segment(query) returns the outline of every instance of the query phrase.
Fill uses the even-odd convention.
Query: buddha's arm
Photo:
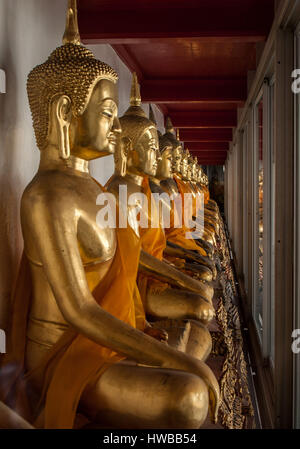
[[[171,256],[183,258],[192,260],[213,269],[214,265],[213,261],[209,258],[201,255],[195,251],[192,251],[184,248],[172,242],[167,241],[167,245],[165,251],[163,251],[167,254]]]
[[[99,344],[110,348],[118,353],[134,359],[140,363],[187,371],[200,376],[206,383],[212,395],[210,394],[212,408],[215,415],[219,399],[219,387],[214,375],[207,365],[160,342],[116,318],[104,310],[97,304],[88,287],[84,270],[78,249],[75,220],[66,210],[68,204],[58,201],[54,208],[49,205],[39,201],[34,201],[26,207],[27,213],[22,214],[22,226],[32,235],[39,258],[43,265],[47,279],[51,287],[58,306],[64,318],[70,326],[80,333]]]
[[[202,283],[181,272],[181,271],[175,268],[171,265],[163,261],[161,261],[155,257],[141,250],[140,257],[140,271],[167,282],[172,285],[183,288],[187,290],[201,294],[205,297],[204,298],[213,296],[213,289],[208,285]]]

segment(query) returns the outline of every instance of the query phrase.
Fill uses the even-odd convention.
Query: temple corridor
[[[91,364],[90,383],[78,380],[76,408],[69,422],[58,405],[64,428],[102,429],[135,428],[131,420],[136,412],[138,428],[300,429],[300,0],[0,0],[0,428],[55,428],[58,420],[53,411],[46,426],[42,410],[34,418],[17,407],[19,396],[13,399],[6,378],[13,378],[5,359],[11,362],[8,343],[16,320],[26,339],[36,343],[40,323],[30,315],[30,297],[46,294],[40,322],[56,325],[40,334],[46,338],[44,347],[57,349],[62,361],[75,341],[89,355],[97,351],[79,339],[82,337],[112,354],[101,355],[103,367]],[[173,424],[171,410],[161,404],[159,418],[153,418],[156,408],[152,393],[142,395],[146,389],[141,379],[136,399],[125,401],[126,412],[119,410],[110,396],[110,385],[126,385],[129,375],[115,375],[113,370],[100,414],[113,404],[106,421],[98,423],[93,403],[86,398],[97,373],[111,369],[109,357],[147,374],[149,366],[170,378],[180,370],[173,360],[175,350],[209,367],[209,382],[203,374],[203,384],[219,386],[218,422],[213,422],[205,407],[212,407],[214,387],[203,393],[205,419],[191,417],[192,401],[174,413],[179,419]],[[131,237],[104,233],[99,238],[93,203],[98,188],[113,195],[124,177],[128,190],[149,195],[166,192],[184,197],[185,190],[193,195],[193,202],[201,193],[201,210],[203,214],[203,234],[184,237],[174,225],[145,239],[136,216]],[[103,317],[105,337],[97,330],[97,309],[89,309],[90,324],[81,299],[74,303],[80,314],[62,301],[87,290],[96,298],[98,283],[108,289],[108,278],[113,286],[113,300],[124,300],[126,288],[132,302],[126,306],[130,312],[116,308],[116,321],[148,334],[141,342],[126,326],[119,346],[119,327]],[[94,139],[84,147],[87,137],[97,135],[98,123],[84,117],[89,110],[84,102],[92,104],[94,92],[104,91],[112,105],[104,118],[119,127],[115,134],[123,136],[120,145],[118,139],[108,139],[107,146],[92,152]],[[39,185],[35,199],[21,205],[21,199],[36,181],[36,173],[49,167],[54,171],[64,162],[63,175],[76,161],[79,153],[81,171],[78,184],[63,180],[60,192],[59,177],[44,183],[50,192],[43,215],[36,212],[42,189]],[[61,242],[72,234],[72,225],[59,228],[61,215],[50,206],[56,191],[58,204],[74,207],[79,230],[73,246],[61,248]],[[24,287],[24,317],[13,318],[13,299]],[[46,230],[38,247],[38,237],[26,222],[47,228],[42,218],[47,215],[53,235]],[[17,285],[27,252],[33,248],[31,258],[27,255],[33,274]],[[157,393],[157,404],[170,395],[170,405],[177,402],[174,388]],[[133,141],[146,155],[155,150],[154,163],[150,155],[138,164]],[[36,407],[46,387],[29,390]],[[50,357],[43,372],[44,380],[54,373]],[[59,394],[69,389],[55,377]],[[108,270],[101,278],[96,269],[100,263]],[[42,70],[55,79],[50,89]],[[66,72],[71,87],[59,86]],[[28,72],[46,60],[27,82]],[[83,182],[88,173],[97,182],[91,185]],[[135,410],[145,401],[145,416]],[[116,393],[123,398],[131,387]],[[70,380],[74,369],[64,369]],[[58,139],[59,158],[53,149]],[[151,346],[150,336],[161,344]],[[158,175],[169,167],[169,176]],[[35,321],[30,332],[24,326]],[[93,395],[106,390],[100,385]],[[116,259],[125,270],[115,268]],[[22,370],[26,373],[23,348]],[[60,110],[59,95],[65,95]],[[193,220],[200,209],[194,206]],[[50,146],[38,142],[49,139]],[[119,293],[115,281],[121,279]],[[78,97],[74,106],[71,93]],[[71,119],[80,121],[77,129]],[[69,257],[67,269],[62,263]],[[196,372],[183,368],[191,376]],[[108,151],[110,143],[116,151]]]

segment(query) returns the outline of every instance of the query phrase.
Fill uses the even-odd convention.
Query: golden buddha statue
[[[197,179],[198,171],[197,166],[198,160],[189,154],[188,160],[189,168],[189,172],[188,181],[191,188],[195,196],[199,194],[203,193],[204,197],[204,219],[205,227],[211,230],[214,234],[219,235],[219,216],[215,213],[209,210],[206,206],[206,204],[208,201],[205,196],[207,191],[203,192],[197,186]],[[209,191],[207,188],[207,190],[209,196]]]
[[[166,123],[166,131],[162,138],[162,146],[164,139],[172,144],[173,149],[172,156],[172,161],[173,177],[165,180],[161,180],[161,185],[165,191],[172,195],[180,194],[183,198],[184,192],[179,188],[182,187],[181,181],[182,179],[181,168],[182,170],[182,163],[183,149],[180,141],[179,140],[179,132],[175,138],[175,131],[170,118],[167,116]],[[195,237],[195,241],[201,248],[205,250],[206,254],[212,256],[214,249],[215,239],[212,233],[205,228],[202,237]]]
[[[205,361],[211,352],[212,346],[212,340],[209,332],[205,325],[198,321],[192,320],[172,320],[166,319],[161,321],[157,321],[151,325],[146,322],[149,327],[147,330],[148,335],[153,335],[155,338],[162,339],[160,334],[157,335],[158,332],[163,332],[162,328],[168,328],[167,338],[170,331],[170,344],[175,347],[201,360]],[[108,181],[108,185],[113,186],[117,180],[122,183],[122,177],[126,176],[127,157],[127,153],[123,144],[117,147],[114,154],[115,168],[115,172],[112,178]],[[150,265],[152,269],[150,273],[151,277],[158,279],[161,277],[156,274],[159,267],[159,274],[161,274],[162,266],[170,267],[164,263],[159,264],[155,258],[151,258]],[[147,266],[147,258],[152,257],[141,250],[141,263],[140,261],[141,270]],[[192,271],[190,264],[184,264],[187,270]],[[168,269],[166,280],[170,280],[170,273]],[[199,269],[199,264],[193,264],[193,268]],[[158,157],[158,166],[160,166],[161,157]],[[138,227],[133,224],[133,228],[138,232]],[[153,266],[156,271],[153,273]],[[162,336],[166,336],[166,332]],[[166,163],[167,167],[170,164]]]
[[[173,178],[173,155],[173,148],[172,144],[168,138],[158,133],[159,137],[159,144],[160,150],[157,159],[157,170],[155,176],[149,177],[149,184],[152,192],[160,195],[161,202],[168,212],[169,222],[164,227],[167,242],[167,246],[164,255],[174,257],[181,257],[187,261],[185,268],[196,273],[198,278],[208,281],[212,281],[212,272],[208,267],[213,268],[213,262],[206,257],[206,252],[191,239],[186,238],[188,231],[183,222],[181,227],[176,227],[175,224],[178,220],[177,212],[175,206],[175,201],[170,201],[170,196],[160,183],[164,180],[168,180]],[[157,126],[155,118],[150,104],[150,110],[149,119]],[[196,263],[190,264],[191,260]]]
[[[204,226],[202,230],[202,234],[200,236],[214,245],[215,248],[216,244],[216,230],[214,225],[206,215],[205,212],[205,196],[204,199],[204,210],[203,207],[203,203],[200,201],[198,204],[197,198],[200,192],[196,191],[192,183],[192,177],[194,160],[190,154],[189,150],[182,150],[181,161],[179,167],[179,172],[175,176],[176,182],[180,193],[183,198],[187,194],[192,195],[193,199],[192,203],[190,205],[194,219],[197,220],[199,215],[203,214],[204,220],[202,224]],[[214,277],[215,279],[217,274],[215,266],[213,270]],[[200,210],[198,205],[200,202]]]
[[[135,288],[140,246],[139,242],[131,228],[121,229],[103,229],[97,225],[96,217],[99,210],[97,199],[104,189],[89,175],[89,161],[113,153],[118,145],[121,130],[118,118],[117,75],[108,65],[95,59],[92,53],[80,44],[77,21],[76,1],[69,0],[66,31],[63,45],[55,50],[45,63],[33,69],[28,78],[27,88],[37,143],[41,153],[39,169],[23,194],[21,208],[21,217],[24,240],[24,254],[14,297],[11,341],[5,364],[14,363],[16,370],[9,375],[8,383],[1,382],[1,400],[8,401],[13,392],[16,399],[14,407],[38,427],[53,428],[73,428],[77,410],[89,417],[93,422],[120,427],[198,428],[206,418],[210,400],[212,415],[216,419],[219,400],[219,387],[214,375],[207,365],[156,340],[143,332],[145,322]]]
[[[183,150],[181,143],[175,136],[175,131],[172,124],[170,117],[167,117],[166,122],[165,129],[165,133],[162,137],[162,146],[164,139],[172,144],[173,151],[172,154],[172,158],[173,166],[172,164],[173,173],[173,177],[165,180],[162,180],[161,184],[168,192],[173,193],[179,193],[178,186],[176,182],[177,177],[181,176],[180,171],[181,173],[181,165]]]
[[[218,206],[216,202],[212,200],[210,200],[208,186],[208,179],[204,172],[203,173],[202,167],[198,165],[197,168],[197,175],[195,178],[195,184],[196,189],[204,195],[205,213],[205,222],[210,222],[213,226],[217,236],[218,242],[221,246],[219,246],[219,251],[221,247],[222,254],[226,252],[226,237],[224,229],[223,222]]]
[[[210,199],[209,188],[209,181],[207,176],[203,171],[201,166],[199,166],[197,186],[203,191],[205,195],[205,204],[207,209],[211,211],[219,213],[219,209],[217,203],[213,200]]]
[[[141,255],[141,268],[147,268],[146,276],[140,274],[138,284],[145,307],[147,313],[153,317],[174,319],[189,318],[198,319],[205,323],[213,318],[214,312],[211,302],[214,291],[212,287],[190,277],[163,261],[163,254],[166,248],[166,238],[162,227],[152,222],[153,218],[152,213],[147,210],[140,213],[146,214],[147,227],[141,227],[135,214],[137,203],[130,205],[129,197],[142,193],[146,195],[151,205],[151,192],[148,181],[148,177],[154,177],[157,169],[157,157],[159,153],[158,134],[153,122],[147,118],[146,114],[140,106],[141,102],[140,92],[136,74],[133,75],[130,104],[129,108],[120,120],[122,128],[122,140],[126,147],[127,161],[127,170],[125,178],[121,176],[118,169],[105,187],[119,199],[120,186],[126,187],[128,199],[126,204],[129,221],[136,234],[140,237],[142,250]],[[180,280],[180,284],[175,285],[181,289],[171,287],[175,280]],[[166,283],[157,282],[157,279],[161,280],[162,274]],[[149,274],[154,280],[149,281]]]

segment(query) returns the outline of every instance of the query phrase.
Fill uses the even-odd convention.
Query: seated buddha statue
[[[188,174],[187,179],[188,177],[188,183],[195,197],[203,192],[203,196],[204,202],[203,201],[204,211],[204,224],[211,229],[213,233],[219,235],[219,229],[218,216],[211,211],[206,207],[209,197],[210,196],[206,197],[206,190],[204,192],[197,188],[196,182],[197,180],[197,164],[198,160],[191,155],[187,149],[188,157],[188,168],[187,172]],[[209,190],[208,193],[209,196]]]
[[[205,361],[211,352],[212,346],[212,338],[206,326],[199,321],[191,320],[175,320],[163,319],[158,321],[152,322],[151,328],[147,330],[148,335],[152,335],[155,332],[164,330],[167,335],[169,344],[201,360]],[[122,183],[122,178],[126,175],[127,159],[127,153],[123,144],[117,146],[114,155],[115,169],[114,174],[108,182],[108,185],[114,185],[118,179],[118,182]],[[145,263],[144,258],[145,254],[142,250],[141,259],[141,266]],[[185,264],[186,270],[192,271],[190,264]],[[199,265],[194,263],[192,267],[199,270]],[[132,224],[133,228],[138,232],[138,227],[136,224]],[[160,167],[160,161],[162,158],[158,157],[158,167]],[[151,276],[156,275],[152,271]],[[150,323],[146,322],[149,326],[150,326]],[[156,334],[154,338],[158,338]]]
[[[179,168],[179,173],[177,173],[175,178],[178,186],[178,190],[184,199],[186,194],[192,195],[193,200],[190,204],[184,207],[191,207],[192,211],[192,215],[196,221],[202,219],[202,233],[199,235],[207,239],[211,238],[215,248],[216,244],[216,230],[214,225],[207,217],[205,213],[205,201],[202,200],[205,198],[202,194],[200,197],[200,201],[196,201],[199,194],[194,188],[191,182],[192,180],[192,176],[194,160],[193,160],[188,149],[182,151],[181,158]],[[216,267],[213,268],[214,280],[217,274]],[[197,236],[197,232],[195,236]]]
[[[203,193],[205,200],[204,204],[205,210],[205,216],[207,220],[208,220],[215,225],[217,234],[219,234],[219,229],[221,225],[222,227],[222,220],[219,211],[218,206],[212,202],[209,198],[209,190],[204,187],[206,186],[202,183],[199,184],[199,177],[198,173],[199,171],[199,167],[197,164],[196,168],[197,167],[195,171],[194,182],[195,189]],[[200,181],[204,178],[202,172],[201,172],[200,177]],[[201,171],[201,167],[200,166],[200,171]]]
[[[52,53],[46,62],[33,69],[28,78],[27,87],[37,144],[40,151],[40,163],[37,173],[24,191],[21,206],[21,218],[24,241],[24,253],[14,298],[10,349],[4,363],[16,367],[6,383],[0,382],[1,399],[9,403],[14,395],[14,408],[37,427],[52,428],[73,428],[77,410],[89,417],[94,423],[122,427],[199,428],[206,418],[209,407],[215,420],[219,402],[219,387],[214,375],[206,364],[166,345],[144,333],[144,315],[135,287],[140,247],[139,242],[131,228],[118,229],[98,227],[96,217],[98,212],[97,199],[104,189],[89,175],[89,161],[113,153],[118,145],[121,130],[118,118],[117,74],[110,66],[95,59],[91,51],[80,44],[77,22],[77,10],[75,1],[69,0],[66,29],[63,44]]]
[[[190,153],[188,149],[183,151],[181,167],[181,173],[180,186],[183,191],[189,192],[193,195],[195,199],[199,193],[195,188],[192,181],[193,172],[195,163],[194,159]],[[204,216],[204,227],[214,234],[216,233],[214,223],[210,221],[205,212],[205,207],[206,199],[204,193],[203,198],[203,204],[200,203],[203,208]],[[194,216],[197,216],[197,211],[196,207],[197,207],[196,201],[194,201],[193,206],[193,212]]]
[[[185,266],[196,273],[198,278],[208,281],[212,281],[212,272],[208,267],[213,267],[213,261],[206,257],[206,253],[204,249],[198,246],[194,240],[186,237],[190,233],[184,224],[178,227],[175,223],[180,222],[174,200],[170,200],[170,196],[163,187],[161,181],[173,178],[172,159],[172,144],[167,137],[163,136],[158,131],[159,139],[159,151],[157,161],[157,168],[156,175],[149,178],[149,183],[152,193],[158,194],[163,205],[168,211],[168,223],[164,223],[164,229],[167,242],[167,246],[164,255],[172,257],[181,257],[188,262],[191,260],[195,262],[192,266],[190,263]],[[150,104],[150,112],[149,119],[157,126],[155,118]]]
[[[181,272],[163,261],[163,254],[166,247],[166,240],[164,231],[159,222],[153,223],[153,211],[147,210],[140,213],[146,214],[146,226],[141,226],[136,215],[131,212],[136,209],[137,204],[130,205],[129,197],[140,193],[145,194],[148,200],[148,204],[152,209],[151,198],[151,191],[149,186],[148,177],[155,175],[157,169],[158,139],[157,131],[152,121],[148,119],[140,105],[141,101],[140,92],[136,74],[133,75],[130,104],[129,108],[120,120],[122,128],[122,139],[126,146],[127,162],[126,176],[120,177],[117,172],[110,180],[105,187],[118,198],[121,185],[126,187],[128,198],[126,205],[132,228],[140,238],[142,250],[141,257],[142,262],[146,260],[146,264],[150,270],[151,278],[155,277],[149,281],[149,276],[140,275],[138,284],[147,313],[153,317],[174,319],[187,318],[192,318],[207,322],[212,319],[214,312],[211,303],[214,290],[210,285],[201,283]],[[181,289],[171,287],[173,278],[181,278]],[[157,278],[164,274],[166,283],[157,282]]]
[[[210,197],[209,187],[209,183],[207,175],[203,171],[201,166],[199,166],[198,179],[198,180],[197,184],[202,191],[205,192],[205,204],[207,209],[214,212],[219,212],[219,209],[217,203],[213,200]]]
[[[166,131],[162,138],[165,139],[171,143],[173,148],[172,155],[172,166],[173,174],[172,178],[167,179],[161,181],[161,185],[167,193],[175,195],[179,193],[183,197],[184,193],[181,188],[180,182],[182,178],[181,171],[182,167],[182,163],[183,149],[181,143],[177,137],[175,136],[175,132],[170,118],[167,116],[166,123]],[[200,237],[194,238],[197,245],[204,249],[207,254],[212,255],[214,251],[214,247],[215,241],[213,234],[208,230],[204,228],[203,233]]]

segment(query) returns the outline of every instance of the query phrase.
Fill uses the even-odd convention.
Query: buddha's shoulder
[[[61,204],[64,208],[67,202],[70,204],[75,201],[85,189],[84,184],[90,185],[95,189],[101,191],[100,187],[91,178],[87,179],[69,176],[59,171],[53,171],[49,172],[38,172],[29,184],[28,184],[23,193],[21,203],[23,207],[45,204],[50,207],[53,203],[57,209]]]

